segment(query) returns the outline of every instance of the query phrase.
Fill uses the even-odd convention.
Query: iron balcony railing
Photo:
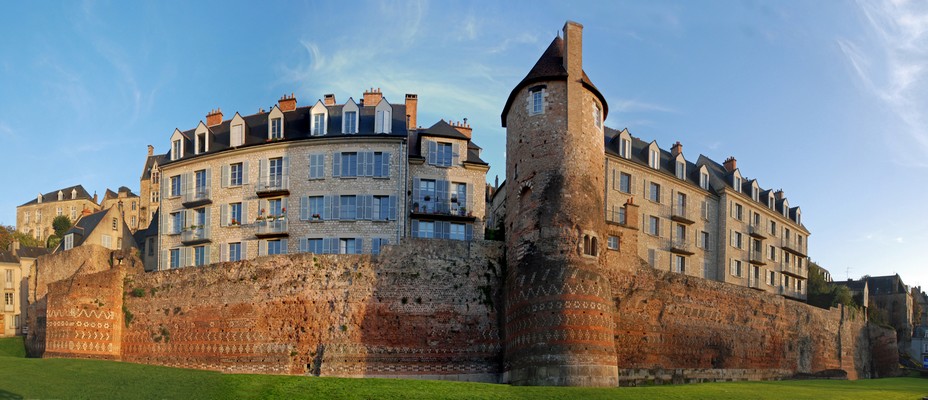
[[[438,199],[430,198],[430,200],[425,200],[424,198],[413,202],[410,206],[410,212],[417,214],[448,215],[466,217],[473,215],[464,202],[459,202],[456,198],[448,199]]]
[[[268,219],[262,220],[257,222],[257,234],[262,235],[283,234],[288,232],[288,221],[283,218],[280,218],[272,220]]]
[[[198,241],[209,240],[209,229],[206,227],[195,227],[197,228],[187,229],[182,232],[182,242],[191,242]]]
[[[753,223],[749,225],[749,235],[753,237],[763,239],[767,238],[767,232],[765,232],[763,226],[760,224],[753,224]]]
[[[185,203],[198,202],[208,200],[210,200],[210,188],[207,186],[203,186],[201,187],[195,187],[194,189],[184,193],[183,200],[181,200]]]
[[[692,223],[695,221],[689,208],[685,204],[675,203],[672,206],[671,215],[671,219],[679,222],[688,223]]]
[[[272,175],[268,176],[262,176],[259,180],[256,187],[256,192],[262,192],[285,191],[289,190],[289,176],[285,175]]]

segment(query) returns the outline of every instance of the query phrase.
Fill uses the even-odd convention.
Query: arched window
[[[590,239],[589,235],[584,235],[583,242],[583,251],[585,255],[590,255],[591,242]]]
[[[591,250],[589,254],[593,256],[597,256],[598,254],[598,241],[596,237],[591,238]]]

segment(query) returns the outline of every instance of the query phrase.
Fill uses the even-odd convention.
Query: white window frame
[[[244,123],[233,124],[230,131],[230,145],[233,147],[237,147],[243,145],[244,141]]]
[[[528,102],[527,107],[528,115],[531,116],[544,114],[545,110],[546,87],[539,87],[529,91]]]

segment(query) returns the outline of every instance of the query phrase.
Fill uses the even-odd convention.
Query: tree
[[[810,261],[809,266],[807,303],[822,308],[827,308],[834,307],[840,304],[850,307],[858,308],[860,306],[855,300],[848,287],[843,285],[837,285],[831,284],[825,280],[823,269],[817,263]]]
[[[55,233],[54,235],[60,239],[64,237],[64,235],[73,225],[72,221],[67,216],[63,215],[59,215],[54,218],[52,224]]]
[[[45,244],[29,235],[19,232],[12,226],[0,226],[0,250],[6,250],[10,248],[10,244],[15,240],[18,240],[22,246],[33,247],[40,247]]]

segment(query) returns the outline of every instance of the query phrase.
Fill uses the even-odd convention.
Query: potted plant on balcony
[[[317,214],[312,214],[312,220],[317,221],[321,220],[321,218],[320,214],[316,213]]]
[[[461,216],[465,216],[467,215],[467,211],[466,207],[461,207],[459,210],[459,215]]]
[[[424,195],[424,200],[427,201],[431,201],[431,197],[430,195],[426,195],[425,197]]]
[[[230,224],[232,226],[239,226],[240,224],[240,223],[237,219],[233,218],[232,217]]]
[[[415,212],[419,212],[419,208],[420,206],[418,202],[414,202],[413,205],[413,211]]]

